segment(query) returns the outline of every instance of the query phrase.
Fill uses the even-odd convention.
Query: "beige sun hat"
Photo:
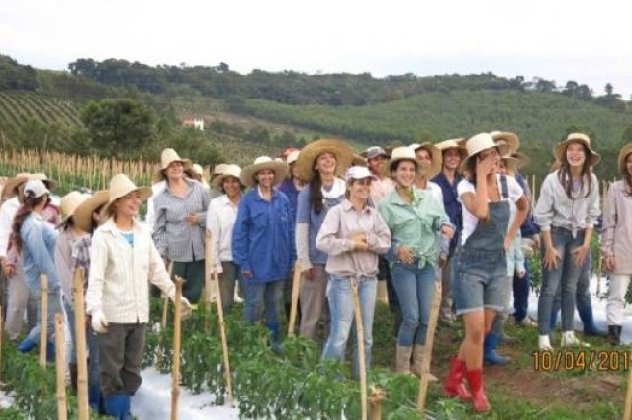
[[[592,167],[596,165],[601,161],[601,156],[592,149],[591,144],[591,140],[589,136],[583,133],[570,133],[566,139],[560,142],[555,146],[554,151],[554,155],[558,161],[563,162],[565,153],[568,146],[571,142],[578,142],[584,144],[589,151],[591,156],[589,162]]]
[[[300,150],[293,150],[287,155],[286,160],[287,165],[290,165],[294,163],[298,160],[300,154]]]
[[[461,169],[463,170],[467,168],[467,163],[474,157],[486,150],[497,148],[500,156],[508,155],[509,145],[506,143],[496,143],[490,133],[479,133],[468,139],[466,143],[466,147],[468,155],[461,163]]]
[[[242,170],[238,165],[234,164],[227,164],[224,168],[223,172],[219,174],[213,179],[212,184],[215,188],[220,188],[225,178],[229,177],[233,177],[239,180],[241,184],[241,180],[240,178]]]
[[[4,191],[6,191],[6,197],[12,197],[17,195],[17,191],[18,187],[22,185],[28,181],[29,173],[19,173],[14,177],[8,180],[5,186]]]
[[[103,207],[101,214],[109,217],[109,213],[111,206],[116,200],[124,197],[133,192],[138,192],[143,201],[152,196],[152,190],[148,187],[137,187],[131,179],[126,174],[117,174],[111,179],[109,187],[109,198],[107,203]]]
[[[199,176],[203,176],[204,175],[204,171],[203,167],[199,164],[198,163],[194,163],[192,166],[192,171]]]
[[[267,156],[260,156],[255,159],[254,163],[246,167],[241,170],[240,179],[242,184],[247,187],[254,187],[257,183],[254,176],[260,171],[266,169],[272,170],[275,174],[274,181],[274,185],[277,185],[283,181],[287,175],[288,167],[286,163],[276,161]]]
[[[509,149],[507,154],[511,154],[516,152],[519,148],[520,144],[518,136],[516,134],[509,132],[505,132],[496,130],[490,133],[494,141],[498,144],[506,144]]]
[[[332,139],[321,139],[310,143],[301,150],[298,159],[295,164],[296,168],[297,177],[304,182],[310,182],[316,173],[314,168],[317,157],[324,153],[330,153],[334,155],[336,160],[336,164],[335,175],[342,176],[353,160],[353,151],[343,141]]]
[[[408,146],[403,146],[399,147],[395,147],[391,152],[390,162],[391,168],[398,162],[402,160],[409,160],[414,163],[416,168],[419,166],[416,157],[414,149]]]
[[[620,150],[618,158],[618,167],[621,173],[621,174],[625,175],[626,173],[626,162],[627,158],[632,152],[632,143],[628,143]]]
[[[64,196],[60,201],[60,210],[62,219],[61,222],[62,224],[66,222],[71,216],[73,216],[76,209],[83,201],[90,197],[88,194],[83,194],[77,191],[72,191]]]
[[[522,168],[527,165],[529,160],[527,156],[519,152],[508,154],[501,157],[506,165],[513,170],[517,170]]]
[[[95,193],[79,204],[75,210],[73,216],[76,226],[84,232],[91,232],[93,228],[93,221],[92,214],[101,206],[105,205],[109,200],[109,190],[102,190]]]
[[[450,139],[439,142],[434,145],[442,152],[442,155],[445,150],[452,149],[457,149],[461,155],[461,159],[465,159],[467,156],[467,151],[465,148],[465,144],[466,139],[462,138],[458,138],[454,139]]]
[[[415,153],[419,149],[423,149],[427,150],[431,157],[432,164],[427,175],[428,178],[431,178],[440,173],[442,168],[442,154],[441,150],[430,142],[425,142],[420,144],[416,143],[409,146]]]
[[[161,153],[161,164],[160,168],[156,171],[156,179],[165,179],[164,171],[168,168],[171,163],[176,162],[180,162],[184,166],[184,170],[192,170],[192,164],[191,160],[187,159],[181,158],[175,150],[171,148],[165,148]]]

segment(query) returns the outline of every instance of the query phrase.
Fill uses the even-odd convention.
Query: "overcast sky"
[[[567,80],[586,83],[600,96],[607,81],[627,100],[632,93],[632,37],[630,33],[632,4],[624,0],[575,1],[543,0],[442,0],[390,1],[322,0],[317,1],[285,0],[166,1],[162,0],[5,0],[0,8],[0,53],[10,55],[21,63],[48,69],[65,69],[68,63],[78,58],[119,58],[151,64],[215,65],[224,61],[234,70],[245,73],[257,68],[271,71],[292,70],[307,72],[369,72],[376,76],[409,73],[428,75],[453,73],[468,74],[490,71],[501,76],[523,75],[528,81],[536,75],[565,86]]]

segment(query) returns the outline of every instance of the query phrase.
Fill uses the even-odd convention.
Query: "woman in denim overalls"
[[[468,156],[461,165],[467,178],[458,184],[458,194],[463,207],[463,228],[461,240],[455,255],[455,276],[454,293],[457,315],[464,315],[465,335],[457,356],[452,359],[449,373],[444,385],[447,396],[457,396],[464,400],[471,400],[475,411],[488,411],[491,407],[484,390],[482,373],[484,337],[489,330],[496,313],[503,309],[503,283],[507,273],[505,255],[526,215],[528,203],[515,179],[509,177],[501,178],[498,174],[500,155],[507,153],[507,144],[495,144],[490,133],[481,133],[469,139],[466,145]],[[509,202],[502,199],[503,194],[516,203],[517,210],[514,222],[509,227]],[[464,375],[469,383],[469,392],[463,382]]]

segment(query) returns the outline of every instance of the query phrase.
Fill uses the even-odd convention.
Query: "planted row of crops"
[[[81,124],[74,106],[68,101],[53,98],[49,98],[36,93],[26,92],[0,92],[0,120],[9,126],[18,127],[30,120],[37,120],[47,124],[59,123],[68,126],[73,126]]]

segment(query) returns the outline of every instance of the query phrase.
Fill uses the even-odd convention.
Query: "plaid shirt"
[[[73,249],[71,257],[71,273],[75,273],[76,269],[80,267],[84,269],[84,282],[83,289],[85,294],[87,287],[87,281],[89,273],[90,263],[90,248],[92,240],[92,236],[84,236],[76,243]],[[74,295],[72,296],[73,300],[74,300]]]

